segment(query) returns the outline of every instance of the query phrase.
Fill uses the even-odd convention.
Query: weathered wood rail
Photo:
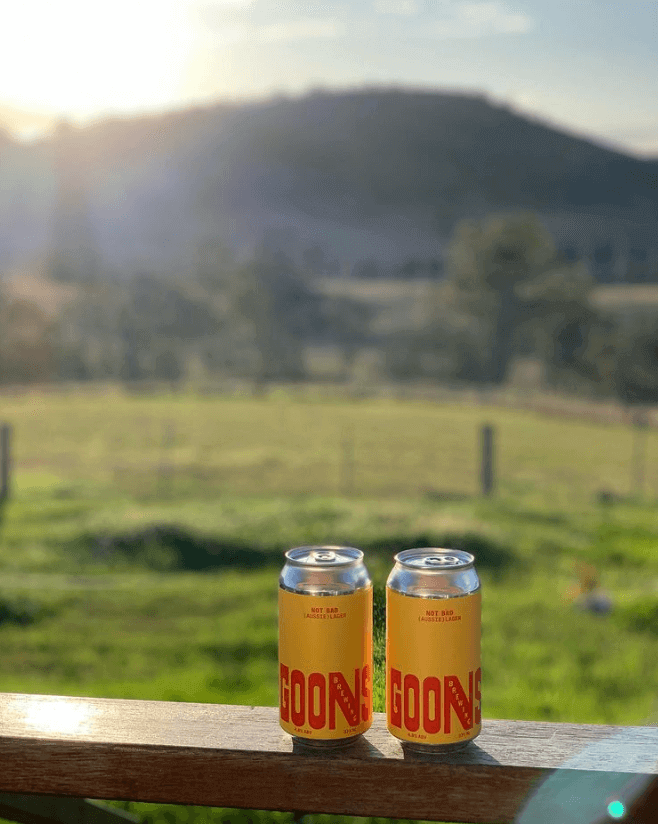
[[[275,708],[0,693],[0,815],[30,824],[58,821],[107,824],[101,809],[80,799],[118,799],[165,803],[468,822],[530,821],[539,823],[611,821],[606,805],[620,801],[632,815],[627,822],[658,822],[658,728],[597,726],[534,722],[487,720],[475,746],[441,759],[411,756],[387,732],[383,715],[377,714],[365,739],[345,749],[326,754],[297,746],[279,728]],[[561,806],[577,813],[575,817],[560,816]]]

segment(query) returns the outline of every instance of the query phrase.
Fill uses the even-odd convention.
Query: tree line
[[[305,356],[308,347],[330,345],[340,350],[346,378],[357,354],[367,348],[379,352],[381,380],[453,382],[495,386],[506,382],[517,357],[531,357],[542,364],[547,385],[599,396],[616,396],[628,403],[658,403],[658,308],[623,317],[612,309],[601,310],[593,299],[596,283],[583,262],[564,257],[539,218],[528,212],[462,222],[456,227],[447,251],[442,278],[428,281],[425,310],[429,320],[420,328],[376,329],[374,306],[364,299],[328,296],[312,267],[273,250],[261,250],[248,261],[239,262],[220,244],[209,243],[199,249],[195,263],[177,278],[143,271],[126,280],[99,279],[57,269],[57,277],[73,287],[73,296],[54,315],[36,302],[11,297],[6,289],[0,291],[0,381],[4,384],[66,380],[179,381],[198,376],[240,376],[260,383],[309,379]]]

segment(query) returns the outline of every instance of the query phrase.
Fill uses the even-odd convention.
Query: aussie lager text
[[[480,583],[473,565],[474,557],[464,552],[430,548],[409,550],[399,553],[387,584],[386,693],[388,730],[409,748],[424,751],[451,749],[463,746],[479,734],[481,727],[481,686],[480,641],[481,606]]]
[[[369,728],[372,720],[372,587],[360,550],[346,547],[301,547],[286,552],[286,562],[280,578],[279,595],[279,713],[282,728],[304,743],[321,746],[333,746],[351,741]]]

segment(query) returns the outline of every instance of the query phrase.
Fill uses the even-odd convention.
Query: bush
[[[42,606],[28,599],[21,597],[12,598],[0,597],[0,625],[7,624],[12,624],[20,626],[26,626],[32,624],[44,615],[45,611]]]

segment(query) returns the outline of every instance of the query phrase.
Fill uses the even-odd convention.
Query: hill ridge
[[[61,128],[36,143],[0,142],[0,266],[65,245],[93,244],[104,273],[125,274],[141,269],[170,272],[189,266],[199,245],[219,241],[245,255],[264,243],[298,255],[310,247],[320,246],[343,267],[371,258],[388,267],[411,257],[427,258],[439,255],[457,220],[481,217],[490,212],[530,209],[541,214],[562,245],[599,246],[622,237],[627,246],[651,247],[658,217],[658,161],[633,156],[557,128],[479,93],[365,86],[350,90],[320,90],[294,97],[274,97],[242,103],[217,103],[160,113],[101,120],[79,128]],[[81,200],[76,207],[88,225],[81,238],[57,236],[54,224],[75,233],[75,220],[62,220],[61,210],[72,209],[73,194]]]

